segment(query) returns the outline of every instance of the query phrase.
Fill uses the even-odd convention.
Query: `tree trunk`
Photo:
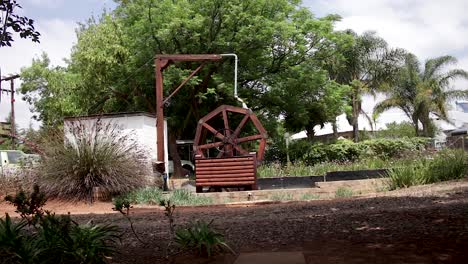
[[[313,140],[315,133],[314,128],[313,130],[313,126],[312,128],[306,128],[307,136],[308,140]]]
[[[173,163],[173,172],[172,177],[177,178],[181,178],[184,176],[181,161],[179,154],[177,150],[176,136],[173,133],[169,134],[168,147],[169,154],[172,159]]]
[[[422,121],[422,135],[425,137],[431,137],[432,135],[430,119],[425,117]]]
[[[333,134],[333,138],[336,139],[338,138],[338,130],[337,126],[336,117],[335,119],[332,123]]]
[[[417,117],[413,116],[412,119],[413,125],[415,129],[415,132],[416,136],[420,136],[419,125],[419,121]]]
[[[355,93],[353,93],[352,102],[352,120],[353,132],[353,136],[354,142],[358,142],[359,140],[359,130],[358,121],[360,110],[360,106],[357,98],[357,94]]]

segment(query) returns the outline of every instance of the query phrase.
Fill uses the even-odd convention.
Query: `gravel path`
[[[468,180],[455,182],[411,188],[401,191],[375,194],[375,197],[284,203],[243,207],[178,207],[174,215],[176,224],[181,227],[195,220],[213,221],[213,227],[225,234],[227,241],[236,252],[271,251],[303,251],[308,263],[468,263]],[[127,230],[119,247],[119,253],[110,260],[111,263],[164,263],[169,261],[162,259],[163,249],[167,243],[168,231],[168,222],[162,210],[158,208],[140,208],[134,209],[133,217],[136,230],[148,245],[143,246],[129,233],[129,225],[122,216],[108,213],[110,204],[99,204],[103,214],[74,215],[74,219],[81,222],[92,220],[96,223],[111,223],[116,224]],[[168,262],[175,263],[233,263],[235,256],[227,255],[208,260],[193,257],[189,255],[179,255]],[[5,205],[0,203],[0,209],[8,211]],[[81,213],[87,210],[78,207],[74,208]],[[95,209],[91,212],[99,213]]]
[[[238,252],[290,250],[303,250],[308,263],[468,263],[468,189],[463,181],[445,184],[422,187],[391,193],[389,197],[360,198],[354,199],[285,203],[235,208],[211,207],[177,208],[175,215],[176,223],[182,226],[194,220],[214,221],[213,226],[224,233],[229,244]],[[167,236],[167,221],[161,210],[141,209],[136,211],[134,216],[137,231],[141,234],[143,240],[150,242],[149,246],[143,247],[131,236],[125,236],[121,250],[122,255],[113,259],[113,263],[151,263],[160,258]],[[213,263],[232,263],[234,257],[228,256],[212,260]],[[111,220],[124,228],[128,228],[127,224],[115,217]],[[183,263],[187,261],[187,256],[181,256],[172,261],[176,263]],[[104,216],[96,216],[95,221],[100,222],[109,220]],[[191,263],[199,263],[191,257]]]

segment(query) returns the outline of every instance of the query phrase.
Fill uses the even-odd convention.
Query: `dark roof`
[[[458,128],[460,129],[456,129],[450,132],[450,134],[451,136],[466,135],[468,134],[468,129],[466,128]]]
[[[104,118],[124,117],[133,116],[146,116],[152,118],[156,118],[156,115],[148,112],[120,112],[118,113],[107,113],[90,115],[84,116],[66,117],[65,116],[64,121],[81,120],[85,119]]]

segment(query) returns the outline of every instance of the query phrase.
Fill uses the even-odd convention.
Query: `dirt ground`
[[[303,251],[307,263],[468,263],[468,180],[411,188],[398,192],[379,193],[371,197],[303,202],[294,202],[232,207],[222,207],[218,206],[177,208],[175,214],[176,225],[182,226],[196,220],[214,221],[213,226],[225,235],[227,241],[236,252],[275,251]],[[162,258],[168,235],[168,222],[160,208],[150,207],[134,209],[133,217],[136,230],[147,245],[140,244],[132,235],[125,219],[111,210],[112,204],[101,203],[91,206],[84,204],[70,204],[51,201],[47,207],[61,213],[71,211],[77,221],[86,222],[91,220],[95,223],[113,223],[126,230],[118,247],[119,253],[109,259],[110,263],[233,263],[237,257],[229,254],[210,259],[195,258],[187,254],[180,254],[168,260]],[[14,208],[4,203],[0,203],[0,212],[12,212]]]

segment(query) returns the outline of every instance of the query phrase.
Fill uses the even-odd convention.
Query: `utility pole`
[[[11,102],[10,100],[11,106],[11,113],[10,120],[11,128],[11,132],[12,148],[15,149],[15,140],[16,136],[15,125],[15,111],[14,107],[15,97],[14,80],[20,77],[20,75],[16,74],[17,75],[12,75],[8,77],[6,77],[0,78],[0,84],[2,80],[3,81],[10,81],[10,90],[4,89],[0,89],[0,94],[3,90],[10,94]]]

